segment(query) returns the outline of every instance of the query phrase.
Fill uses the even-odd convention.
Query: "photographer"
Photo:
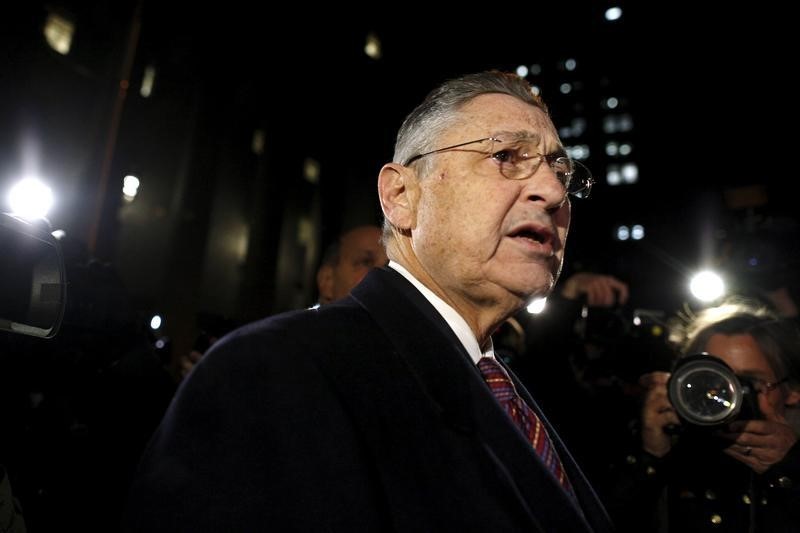
[[[702,400],[723,406],[745,404],[750,400],[752,413],[741,412],[726,423],[708,427],[687,422],[686,409],[696,408],[671,401],[670,374],[663,372],[646,373],[641,379],[644,395],[639,436],[640,449],[625,457],[614,478],[611,508],[622,531],[680,531],[781,532],[798,531],[800,520],[800,448],[798,444],[798,427],[791,422],[800,403],[800,334],[795,326],[764,309],[741,303],[729,303],[700,313],[687,324],[681,351],[684,356],[705,352],[721,360],[736,375],[732,378],[744,392],[743,401],[727,401],[725,394],[734,389],[703,389]],[[683,383],[684,391],[693,386]]]

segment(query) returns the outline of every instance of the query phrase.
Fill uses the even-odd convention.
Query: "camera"
[[[737,419],[749,420],[762,418],[757,401],[757,395],[752,383],[747,379],[737,375],[722,359],[707,353],[700,353],[685,357],[678,361],[667,384],[669,400],[681,420],[693,426],[716,428]]]
[[[5,213],[0,213],[0,249],[3,253],[0,263],[0,330],[46,338],[53,337],[58,330],[64,316],[66,297],[66,282],[64,262],[61,250],[56,240],[48,231],[29,222]]]

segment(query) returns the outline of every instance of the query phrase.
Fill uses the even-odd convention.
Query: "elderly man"
[[[494,358],[490,333],[532,297],[549,293],[561,268],[570,215],[569,192],[585,196],[592,182],[587,170],[567,157],[544,107],[520,77],[488,71],[444,83],[407,117],[398,135],[394,160],[381,169],[378,181],[390,267],[372,270],[347,298],[318,308],[281,315],[245,327],[217,343],[182,387],[145,455],[129,503],[126,529],[140,531],[540,531],[611,531],[606,514],[577,466],[527,392]]]

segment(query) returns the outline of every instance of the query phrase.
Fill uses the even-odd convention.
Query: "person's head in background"
[[[783,421],[787,414],[787,408],[800,405],[800,333],[793,321],[782,319],[768,309],[752,302],[733,301],[699,312],[685,327],[685,339],[681,347],[681,353],[685,355],[701,352],[705,352],[718,357],[731,367],[736,374],[751,379],[757,392],[759,408],[767,420]]]
[[[326,249],[319,269],[317,273],[317,282],[320,304],[326,304],[346,296],[363,278],[371,268],[384,266],[389,262],[381,240],[381,230],[378,226],[365,225],[356,227],[344,233]]]

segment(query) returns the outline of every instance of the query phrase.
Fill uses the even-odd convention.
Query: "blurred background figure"
[[[330,303],[347,295],[363,278],[372,268],[385,266],[389,262],[381,240],[381,229],[373,225],[361,225],[342,233],[324,252],[321,263],[316,275],[318,294],[318,305]],[[179,360],[179,378],[183,379],[202,357],[208,347],[215,342],[223,335],[236,327],[236,323],[227,319],[210,315],[202,315],[198,320],[201,332],[193,348],[188,355],[181,356]]]
[[[316,276],[320,304],[326,304],[346,296],[354,286],[360,282],[370,269],[387,265],[388,259],[381,240],[381,230],[378,226],[367,225],[357,227],[345,232],[327,248],[323,256],[321,265]]]
[[[800,521],[800,449],[798,442],[798,427],[792,423],[800,401],[800,334],[795,324],[762,307],[739,301],[701,311],[686,324],[680,351],[683,356],[706,352],[723,361],[735,374],[744,393],[741,412],[719,424],[708,426],[695,425],[686,411],[696,409],[705,415],[720,406],[729,406],[735,397],[729,387],[714,385],[695,403],[672,403],[669,390],[687,390],[693,383],[688,380],[668,390],[671,375],[665,371],[642,375],[644,394],[640,421],[636,426],[634,451],[619,460],[608,487],[609,507],[622,531],[700,532],[705,531],[745,532],[796,532]],[[744,414],[748,403],[752,405],[751,412]]]

